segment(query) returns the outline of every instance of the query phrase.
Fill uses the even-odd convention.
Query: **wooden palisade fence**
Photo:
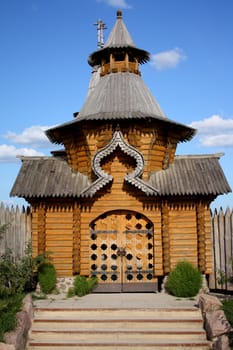
[[[0,240],[0,257],[9,249],[11,250],[14,257],[16,259],[23,257],[27,245],[31,238],[31,214],[29,206],[28,208],[23,207],[21,208],[17,206],[15,207],[10,207],[6,206],[1,202],[0,209],[0,225],[1,227],[5,226],[3,233],[1,233],[2,238]]]
[[[233,276],[233,210],[228,209],[224,212],[221,208],[219,211],[215,210],[212,214],[212,231],[213,253],[213,272],[209,280],[210,289],[215,289],[233,291],[233,284],[229,283],[228,279]],[[31,238],[31,213],[29,207],[25,208],[26,207],[19,208],[18,206],[9,208],[2,203],[0,206],[0,226],[6,225],[6,229],[0,241],[0,256],[4,254],[7,249],[11,249],[16,259],[23,256],[28,243]]]
[[[228,281],[231,277],[233,282],[233,210],[227,208],[225,212],[221,208],[219,211],[215,210],[212,214],[212,231],[213,253],[213,273],[210,277],[210,288],[212,289],[233,290],[233,284]]]

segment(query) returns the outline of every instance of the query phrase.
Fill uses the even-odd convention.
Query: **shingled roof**
[[[221,194],[225,194],[232,191],[231,190],[225,176],[219,163],[219,159],[223,154],[213,154],[211,155],[188,155],[176,156],[174,162],[170,165],[168,169],[152,173],[149,181],[150,185],[154,186],[156,185],[159,190],[160,195],[212,195],[216,196]]]
[[[78,197],[80,194],[90,183],[87,177],[81,173],[72,171],[66,160],[61,157],[21,157],[22,165],[10,194],[12,196],[17,196],[25,198],[59,197]]]
[[[108,55],[109,51],[125,48],[127,48],[129,52],[133,54],[140,64],[147,62],[150,58],[150,54],[147,51],[137,48],[132,39],[123,21],[122,16],[122,12],[117,10],[117,19],[113,28],[103,48],[96,51],[89,56],[88,63],[92,66],[100,65],[101,61],[104,57]]]
[[[214,196],[227,193],[231,191],[227,181],[219,163],[219,154],[215,155],[195,156],[176,156],[173,164],[166,170],[155,172],[151,175],[148,185],[155,187],[159,191],[153,195],[162,196],[168,196],[173,195],[182,196],[191,195],[196,196],[201,195],[209,195]],[[22,166],[11,192],[11,196],[19,196],[27,199],[31,198],[54,197],[81,197],[83,192],[91,183],[86,176],[78,172],[72,171],[65,159],[58,157],[22,157]]]
[[[145,84],[140,75],[129,72],[116,72],[101,76],[97,68],[94,75],[95,84],[91,84],[91,90],[88,94],[85,103],[75,118],[68,122],[47,130],[46,134],[52,143],[63,143],[63,136],[66,130],[73,127],[77,124],[87,121],[94,121],[96,122],[105,120],[107,121],[120,120],[141,120],[145,119],[150,120],[157,120],[167,124],[166,127],[173,130],[177,135],[180,142],[189,140],[196,134],[194,129],[167,118],[167,117],[160,107],[158,103]],[[92,65],[99,65],[103,55],[110,55],[111,50],[118,48],[124,48],[136,57],[141,63],[148,60],[149,56],[148,52],[136,48],[134,43],[122,19],[122,15],[118,13],[116,23],[103,49],[97,51],[90,56]]]

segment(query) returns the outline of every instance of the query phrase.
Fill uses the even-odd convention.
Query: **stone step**
[[[168,341],[165,339],[158,341],[138,341],[124,342],[120,341],[108,342],[104,341],[98,342],[89,340],[87,343],[74,341],[65,341],[67,342],[59,341],[42,341],[40,342],[32,341],[30,345],[30,350],[65,350],[69,349],[74,350],[136,350],[134,349],[143,350],[143,349],[150,350],[160,350],[158,349],[167,350],[211,350],[209,342],[205,341],[182,341],[182,343],[179,341]]]
[[[148,319],[147,318],[133,319],[128,318],[126,319],[121,318],[115,319],[103,319],[95,319],[95,329],[105,329],[124,328],[139,329],[144,327],[147,329],[153,329],[170,328],[174,325],[180,329],[186,328],[193,329],[201,329],[203,324],[202,318],[192,319],[165,319],[158,318]],[[54,329],[64,329],[64,327],[75,330],[76,329],[93,329],[93,319],[71,319],[65,318],[61,319],[49,318],[38,318],[34,320],[34,325],[35,329],[40,330],[45,330],[49,329],[52,325]]]
[[[167,338],[165,340],[184,340],[182,341],[191,340],[206,340],[206,333],[202,330],[194,330],[186,329],[180,330],[172,328],[173,329],[150,330],[149,332],[146,328],[137,330],[129,329],[118,328],[109,330],[103,329],[95,330],[91,329],[75,330],[64,329],[63,331],[54,329],[45,331],[46,330],[42,330],[33,329],[31,333],[31,339],[36,340],[42,339],[44,341],[53,339],[58,340],[60,339],[64,341],[71,340],[81,342],[87,342],[91,339],[95,339],[96,341],[100,341],[104,339],[106,341],[141,341],[154,340]],[[93,323],[93,328],[96,326]]]
[[[139,318],[145,318],[155,319],[153,318],[162,319],[174,318],[185,319],[189,318],[196,319],[200,319],[200,310],[196,308],[173,309],[169,308],[146,308],[136,308],[132,309],[122,308],[107,309],[99,308],[92,309],[64,308],[36,308],[34,311],[35,317],[48,318],[52,317],[58,319],[67,318],[82,319],[89,318],[87,319],[96,318],[99,316],[112,319],[121,317],[125,317],[133,319],[136,317]]]
[[[206,335],[203,329],[202,318],[200,310],[194,307],[186,308],[110,308],[89,308],[84,309],[74,308],[47,308],[37,307],[34,311],[34,320],[29,335],[28,350],[49,350],[62,349],[81,350],[120,350],[141,349],[184,350],[210,350],[210,344],[206,339]]]

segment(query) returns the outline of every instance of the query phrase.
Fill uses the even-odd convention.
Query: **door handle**
[[[124,247],[118,247],[117,251],[117,255],[120,256],[125,256],[126,255],[126,251]]]

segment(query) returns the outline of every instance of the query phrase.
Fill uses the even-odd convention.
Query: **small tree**
[[[56,285],[56,277],[57,277],[55,268],[52,262],[51,253],[52,252],[45,252],[44,254],[38,255],[35,259],[35,260],[37,267],[38,275],[38,279],[41,289],[43,293],[47,294],[51,292],[55,289]]]
[[[166,284],[166,288],[169,293],[175,296],[180,297],[192,297],[196,295],[199,291],[202,285],[202,276],[199,270],[195,267],[188,261],[179,261],[176,266],[170,273],[167,280]]]
[[[0,258],[0,296],[5,297],[17,293],[21,293],[27,290],[32,288],[33,281],[34,275],[34,261],[31,254],[31,243],[29,242],[25,250],[25,254],[23,258],[17,261],[15,261],[14,257],[11,250],[7,249],[5,253]]]

